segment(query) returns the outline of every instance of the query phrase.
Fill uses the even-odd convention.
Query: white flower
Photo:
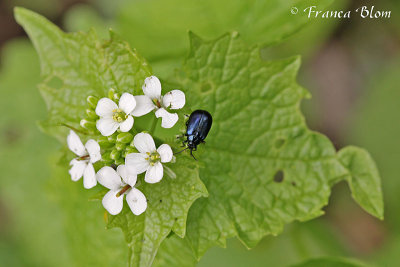
[[[138,174],[142,173],[146,171],[145,178],[146,183],[157,183],[162,179],[163,175],[163,167],[161,163],[171,162],[173,154],[171,147],[167,144],[163,144],[156,150],[155,144],[153,139],[150,134],[144,133],[138,133],[134,138],[134,145],[140,153],[132,153],[127,155],[124,163],[128,166],[133,166],[136,170]]]
[[[134,123],[134,119],[130,114],[136,106],[136,101],[134,96],[128,93],[124,93],[119,100],[119,106],[110,99],[108,98],[103,98],[98,101],[95,112],[101,118],[97,121],[96,126],[103,136],[109,136],[113,134],[119,127],[122,132],[128,132],[132,127]]]
[[[169,113],[166,108],[175,109],[181,109],[185,104],[185,95],[182,91],[178,90],[173,90],[167,93],[163,97],[161,94],[161,84],[159,80],[156,76],[152,76],[145,79],[144,85],[142,87],[144,95],[135,96],[136,102],[137,103],[136,108],[132,111],[131,115],[138,117],[146,114],[150,112],[155,109],[156,110],[155,114],[157,118],[161,117],[162,121],[161,126],[164,128],[169,128],[173,127],[178,120],[178,115],[175,113]]]
[[[106,166],[100,169],[97,174],[97,179],[99,183],[110,190],[102,199],[102,203],[104,207],[110,214],[115,215],[122,211],[124,194],[127,194],[126,200],[131,210],[135,215],[139,215],[145,211],[147,207],[147,200],[143,193],[134,187],[137,180],[137,175],[135,169],[132,167],[124,165],[119,165],[116,172],[113,168]]]
[[[78,181],[83,175],[83,183],[85,188],[89,189],[93,187],[97,184],[95,172],[93,165],[96,162],[101,159],[100,148],[99,144],[93,139],[89,139],[84,146],[77,134],[71,130],[67,138],[67,143],[70,150],[75,153],[78,157],[74,159],[70,162],[71,168],[69,172],[73,181]]]

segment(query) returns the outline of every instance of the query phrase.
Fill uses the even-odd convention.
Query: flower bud
[[[119,165],[125,164],[125,162],[123,158],[118,158],[120,159],[115,160],[115,164],[118,166]]]
[[[118,133],[116,141],[120,143],[124,143],[125,144],[130,143],[133,139],[133,135],[131,133],[127,132],[123,132],[119,134]]]
[[[116,92],[115,89],[111,88],[110,90],[109,88],[108,94],[108,98],[114,101],[115,101],[119,100],[119,96]]]
[[[125,159],[127,155],[131,153],[138,153],[138,150],[137,149],[130,146],[127,146],[125,149],[125,150],[122,154]]]
[[[96,120],[98,117],[94,110],[92,109],[86,109],[86,112],[88,119],[92,120]]]
[[[110,154],[110,152],[106,152],[102,154],[102,160],[104,161],[108,161],[112,160]]]
[[[102,148],[104,149],[113,147],[114,145],[114,143],[108,141],[108,139],[101,139],[97,141],[99,142],[98,143],[101,147]]]
[[[115,145],[115,148],[119,151],[123,150],[124,148],[125,150],[126,144],[122,143],[118,143],[118,141]]]
[[[95,131],[96,129],[96,123],[91,121],[85,120],[87,119],[83,119],[80,121],[80,125],[84,128],[88,130]]]
[[[88,96],[87,99],[87,101],[89,105],[92,109],[95,109],[97,105],[98,100],[100,100],[96,97],[92,96]]]
[[[110,136],[108,136],[108,141],[114,143],[116,142],[116,135],[114,134]]]
[[[110,154],[111,159],[115,160],[119,159],[121,155],[120,151],[116,150],[118,149],[113,149]]]

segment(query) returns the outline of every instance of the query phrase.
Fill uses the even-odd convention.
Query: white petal
[[[108,116],[112,116],[114,110],[119,108],[118,107],[117,104],[110,99],[108,98],[103,98],[98,101],[95,111],[96,114],[101,117]]]
[[[150,112],[156,108],[155,104],[153,102],[148,96],[144,95],[138,95],[140,96],[135,96],[136,102],[136,106],[134,109],[131,113],[132,116],[138,117],[142,116]]]
[[[176,113],[172,113],[174,114],[168,112],[163,108],[159,108],[155,113],[155,114],[157,118],[162,117],[162,121],[161,126],[164,128],[169,128],[173,127],[178,120],[178,116]]]
[[[90,139],[86,142],[85,147],[90,157],[90,162],[93,163],[94,163],[101,159],[100,148],[99,144],[94,140],[92,139]]]
[[[162,164],[163,163],[170,162],[172,158],[173,154],[171,147],[167,144],[162,144],[157,150],[157,151],[160,155]]]
[[[70,163],[70,165],[72,165],[71,169],[69,171],[70,176],[71,174],[71,179],[74,181],[78,181],[83,175],[84,172],[87,165],[87,162],[85,161],[79,161],[75,159],[73,159]]]
[[[117,168],[117,172],[125,183],[130,185],[132,187],[136,184],[137,178],[137,172],[135,168],[133,166],[129,165],[119,165]]]
[[[159,80],[156,76],[152,76],[146,78],[142,87],[143,91],[145,95],[152,99],[160,99],[161,97],[161,84]]]
[[[134,96],[133,95],[128,93],[123,93],[119,101],[119,108],[121,109],[127,114],[131,113],[134,109],[136,105],[136,101]]]
[[[120,177],[116,171],[112,168],[108,166],[105,166],[98,171],[96,176],[99,183],[105,187],[112,190],[120,189],[123,185]]]
[[[150,183],[156,183],[160,181],[162,179],[163,175],[163,167],[161,163],[159,161],[152,166],[149,167],[145,175],[145,182]]]
[[[134,120],[132,116],[130,114],[127,119],[119,125],[121,131],[124,132],[128,132],[132,127],[134,123]]]
[[[83,179],[84,188],[89,189],[95,186],[96,186],[97,182],[96,178],[96,174],[93,166],[92,163],[89,163],[85,169],[83,176],[84,176]]]
[[[79,137],[74,131],[70,130],[70,132],[67,138],[67,143],[70,150],[80,157],[86,155],[86,150],[84,146]]]
[[[178,90],[172,90],[163,96],[163,104],[165,107],[169,107],[169,105],[171,109],[180,109],[184,107],[185,103],[185,95],[182,91]]]
[[[111,118],[113,117],[104,117],[97,120],[96,126],[97,128],[103,136],[109,136],[113,134],[118,128],[119,127],[119,123],[118,123]]]
[[[111,190],[103,197],[102,202],[103,205],[106,210],[112,215],[116,215],[120,213],[123,207],[123,197],[124,195],[119,196],[119,197],[116,196],[119,191],[119,189],[115,189],[117,190]]]
[[[133,142],[135,147],[139,152],[144,153],[150,152],[151,153],[155,151],[156,151],[156,149],[154,141],[151,135],[147,133],[138,133],[134,138]]]
[[[126,199],[127,202],[131,210],[135,215],[139,215],[144,212],[147,208],[147,202],[146,198],[142,192],[135,188],[132,188],[130,192],[127,194]]]
[[[149,161],[145,159],[149,157],[149,156],[145,154],[139,153],[131,153],[127,155],[125,159],[125,165],[127,166],[131,166],[136,169],[136,173],[138,174],[142,173],[147,170],[149,166]]]

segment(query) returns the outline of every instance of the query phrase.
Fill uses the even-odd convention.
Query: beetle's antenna
[[[186,148],[178,152],[174,153],[174,155],[178,154],[188,149],[188,147],[186,147]]]

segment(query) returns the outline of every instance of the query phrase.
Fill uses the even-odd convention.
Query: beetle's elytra
[[[197,145],[203,143],[209,132],[211,128],[212,122],[212,117],[210,113],[204,110],[194,110],[189,117],[188,121],[186,123],[186,132],[184,136],[186,136],[186,140],[182,141],[184,145],[187,145],[187,149],[190,149],[191,156],[195,159],[192,152],[197,150]]]

